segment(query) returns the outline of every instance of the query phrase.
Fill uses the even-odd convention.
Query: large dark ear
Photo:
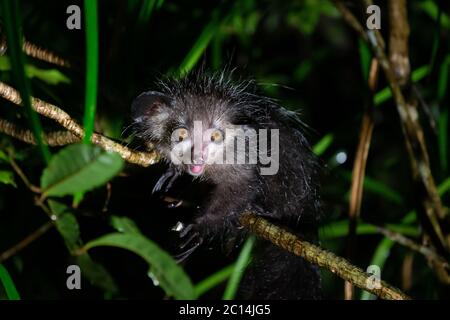
[[[171,102],[171,98],[164,94],[156,91],[148,91],[141,94],[132,102],[131,111],[131,115],[132,119],[136,122],[141,122],[156,115],[161,112],[168,112],[168,108],[170,108]]]

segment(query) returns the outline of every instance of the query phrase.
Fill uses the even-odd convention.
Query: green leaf
[[[0,170],[0,183],[8,185],[13,185],[11,186],[17,187],[17,186],[14,180],[14,173],[10,171],[2,170]]]
[[[223,42],[224,38],[222,33],[218,32],[214,38],[213,36],[211,50],[212,60],[211,58],[212,66],[213,70],[219,70],[221,66],[223,58],[222,56],[223,52]]]
[[[223,300],[230,300],[234,299],[237,292],[238,287],[244,272],[250,262],[251,254],[255,241],[255,236],[250,236],[246,241],[243,246],[237,260],[233,271],[227,284],[227,286],[223,295]]]
[[[377,247],[370,263],[370,265],[376,265],[382,270],[390,253],[392,246],[393,248],[394,242],[388,238],[384,238],[384,239],[380,241],[379,245]],[[363,290],[361,294],[361,300],[373,300],[377,297],[376,296],[367,291]]]
[[[52,212],[55,216],[55,224],[58,231],[60,233],[64,240],[68,248],[72,253],[81,243],[79,225],[74,215],[67,206],[58,202],[49,199],[49,205]]]
[[[390,89],[390,87],[386,87],[381,90],[375,94],[374,99],[374,103],[375,105],[379,105],[390,99],[392,97],[392,93]],[[429,71],[429,65],[425,65],[418,68],[412,72],[412,80],[414,83],[418,82],[428,75]]]
[[[448,80],[450,69],[450,55],[447,55],[440,67],[439,71],[438,84],[437,97],[439,102],[442,102],[447,92],[448,86]]]
[[[385,237],[380,242],[377,247],[370,263],[370,265],[376,265],[382,270],[390,253],[391,249],[395,243],[395,242],[390,239]],[[401,220],[401,224],[407,227],[407,224],[413,223],[415,221],[416,215],[415,211],[411,211]],[[368,292],[363,290],[361,294],[361,300],[371,300],[376,298],[376,296]]]
[[[2,284],[6,292],[6,294],[9,300],[20,300],[20,296],[16,288],[14,283],[7,270],[1,263],[0,265],[0,281]]]
[[[210,22],[206,25],[196,41],[182,62],[179,68],[179,74],[189,73],[196,64],[208,46],[211,40],[216,33],[219,28],[221,21],[219,18],[219,13],[217,10],[212,13],[212,18]]]
[[[320,238],[323,240],[344,237],[348,235],[348,220],[342,220],[336,222],[330,223],[321,227],[319,231]],[[387,229],[403,234],[403,235],[415,237],[421,234],[417,227],[403,224],[386,224]],[[380,234],[376,226],[368,223],[358,222],[356,230],[356,235]]]
[[[380,195],[383,198],[392,202],[400,205],[404,203],[404,200],[401,194],[396,191],[384,183],[365,175],[363,185],[365,191]],[[345,179],[352,182],[352,173],[346,170],[342,172]]]
[[[396,191],[385,184],[381,182],[371,178],[367,176],[365,176],[363,185],[365,190],[378,194],[386,199],[391,201],[397,204],[403,204],[404,202],[403,197]]]
[[[84,4],[86,39],[86,73],[85,96],[85,107],[83,124],[85,131],[85,135],[82,141],[86,144],[91,144],[91,137],[94,131],[94,125],[97,102],[98,78],[99,62],[98,64],[99,56],[99,43],[98,20],[98,9],[97,0],[85,0]]]
[[[47,168],[45,169],[41,178],[41,187],[45,196],[61,196],[88,191],[105,183],[122,170],[123,161],[118,154],[105,151],[97,146],[89,145],[75,144],[65,148],[55,155]]]
[[[70,84],[71,80],[57,69],[44,69],[38,68],[33,65],[28,64],[25,68],[27,75],[31,78],[36,78],[41,80],[51,85],[56,85],[62,83]]]
[[[0,160],[2,161],[9,162],[9,157],[4,151],[0,150]]]
[[[286,18],[287,22],[290,26],[295,27],[301,32],[307,35],[309,35],[315,31],[318,24],[320,20],[321,15],[328,16],[336,16],[337,12],[333,5],[328,1],[323,1],[305,0],[307,1],[297,2],[302,4],[298,9],[294,7],[294,10],[289,10]]]
[[[138,24],[148,24],[156,3],[156,0],[143,0],[141,7],[139,11],[139,15],[137,20]]]
[[[39,68],[31,64],[26,64],[25,69],[26,75],[30,78],[36,78],[41,80],[51,85],[56,85],[60,83],[71,83],[70,79],[58,70],[56,69],[45,69]],[[5,56],[0,56],[0,71],[11,71],[11,65],[9,57]]]
[[[447,172],[448,164],[448,141],[449,129],[448,131],[449,114],[448,109],[443,109],[439,117],[438,122],[438,146],[440,162],[443,172]]]
[[[332,143],[334,138],[333,134],[329,133],[328,133],[318,142],[313,146],[313,152],[318,156],[322,155],[329,147]]]
[[[141,234],[140,230],[132,220],[126,217],[112,216],[111,219],[111,225],[118,231],[122,233],[124,233]]]
[[[438,192],[440,196],[442,196],[450,190],[450,177],[449,177],[443,181],[438,187]]]
[[[197,284],[195,285],[194,289],[197,297],[201,296],[202,295],[206,292],[217,286],[223,282],[230,277],[235,269],[235,264],[231,264],[209,276]]]
[[[117,294],[119,290],[113,278],[110,273],[106,270],[104,266],[96,262],[92,259],[88,253],[86,253],[76,257],[76,262],[80,267],[82,271],[82,275],[88,279],[91,284],[101,289],[106,292],[107,298],[111,298],[111,296]]]
[[[431,0],[426,0],[428,1],[421,1],[419,5],[433,20],[437,20],[438,18],[439,9],[435,2]],[[441,16],[441,25],[445,28],[446,28],[450,29],[450,19],[448,15],[442,11]]]
[[[363,79],[366,84],[369,78],[370,67],[372,56],[371,51],[367,43],[360,39],[358,43],[359,45],[359,51],[361,68]]]
[[[109,246],[121,248],[131,251],[140,256],[150,265],[153,275],[166,293],[178,299],[195,299],[195,293],[191,281],[184,271],[174,260],[170,255],[160,248],[157,244],[141,235],[133,233],[112,233],[88,242],[83,248],[87,250],[95,247],[104,246]]]
[[[300,82],[306,79],[311,73],[313,69],[313,63],[312,59],[306,59],[300,63],[294,70],[293,74],[295,78],[298,82]]]
[[[48,201],[52,213],[55,217],[55,224],[58,231],[63,238],[67,247],[72,254],[82,245],[82,241],[80,237],[80,230],[79,225],[75,216],[66,205],[53,200]],[[91,259],[92,258],[86,253],[76,257],[76,262],[82,270],[82,275],[93,285],[101,289],[105,292],[106,298],[110,298],[114,295],[118,293],[118,288],[109,272],[100,264]]]
[[[225,25],[228,21],[234,17],[239,16],[240,13],[237,5],[233,5],[231,9],[227,13],[227,9],[223,8],[224,3],[212,12],[211,19],[208,24],[206,24],[202,31],[193,45],[178,68],[175,72],[169,70],[169,73],[175,73],[176,76],[182,75],[192,70],[198,62],[205,51],[214,37],[219,33],[221,26]]]

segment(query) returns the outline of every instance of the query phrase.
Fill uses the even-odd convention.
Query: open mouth
[[[205,165],[203,164],[192,164],[188,166],[189,172],[191,174],[195,176],[202,174],[204,170]]]

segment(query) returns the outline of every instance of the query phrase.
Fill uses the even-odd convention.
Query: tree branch
[[[155,151],[147,152],[140,152],[131,150],[125,146],[110,139],[98,133],[94,133],[90,141],[108,151],[113,151],[119,153],[123,159],[130,163],[140,165],[144,167],[155,163],[159,161],[160,157]],[[55,121],[65,128],[81,140],[84,136],[84,129],[64,111],[56,106],[36,98],[32,98],[32,106],[35,111],[40,114]],[[19,92],[15,89],[0,81],[0,96],[17,105],[21,105],[22,101]]]
[[[31,57],[48,63],[67,68],[71,67],[71,63],[67,60],[48,50],[40,47],[28,41],[24,40],[23,45],[23,49],[24,53]]]
[[[343,279],[351,282],[358,287],[370,292],[378,296],[383,299],[398,300],[409,300],[410,298],[398,289],[393,287],[384,281],[380,280],[378,286],[373,285],[373,275],[365,272],[361,269],[353,265],[346,260],[334,254],[306,241],[300,239],[293,234],[274,225],[250,212],[245,212],[240,219],[241,224],[260,237],[267,240],[288,251],[302,257],[306,260],[319,266],[327,269]]]
[[[18,127],[17,125],[4,119],[0,119],[0,132],[4,133],[10,136],[27,143],[31,144],[36,145],[36,141],[33,132],[29,130]],[[81,140],[69,131],[58,131],[56,132],[45,133],[43,137],[43,142],[50,146],[61,146],[78,142]]]
[[[67,68],[71,67],[71,63],[66,59],[63,58],[51,51],[47,49],[43,48],[24,39],[23,42],[23,50],[25,54],[36,59],[52,64],[63,67],[67,67]],[[7,50],[7,46],[6,37],[0,25],[0,54],[4,54]]]
[[[400,86],[404,86],[408,84],[410,77],[410,69],[408,45],[408,39],[410,31],[407,17],[406,0],[396,0],[388,2],[389,10],[390,31],[389,38],[389,59],[392,65],[395,75],[398,80]]]

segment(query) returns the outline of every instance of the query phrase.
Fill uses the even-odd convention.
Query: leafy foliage
[[[154,285],[160,285],[169,296],[173,296],[177,299],[194,299],[195,295],[193,286],[189,278],[184,272],[181,267],[177,265],[173,258],[152,241],[144,237],[139,231],[132,221],[124,218],[114,218],[113,223],[118,229],[122,230],[122,233],[112,233],[90,241],[84,247],[84,251],[99,246],[111,246],[129,250],[140,256],[148,262],[150,269],[149,274],[153,279]]]
[[[123,164],[122,160],[118,154],[107,152],[97,146],[87,145],[79,145],[75,144],[67,147],[54,156],[48,167],[44,170],[41,179],[41,185],[44,195],[49,196],[62,196],[90,190],[105,183],[118,173],[122,168]]]

